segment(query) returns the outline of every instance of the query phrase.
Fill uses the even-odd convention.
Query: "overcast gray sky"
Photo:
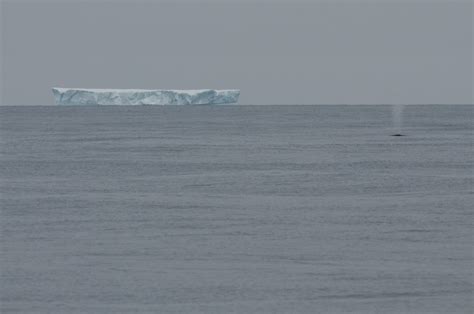
[[[473,29],[473,1],[384,0],[316,1],[167,1],[90,1],[2,0],[2,33],[2,104],[13,105],[53,104],[51,86],[95,88],[195,89],[204,88],[241,88],[240,103],[249,104],[430,103],[473,103]]]

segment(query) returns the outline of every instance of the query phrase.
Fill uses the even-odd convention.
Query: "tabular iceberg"
[[[220,104],[237,103],[240,94],[240,90],[215,90],[211,89],[193,90],[154,90],[132,89],[92,89],[70,88],[52,88],[55,100],[58,105],[193,105]]]

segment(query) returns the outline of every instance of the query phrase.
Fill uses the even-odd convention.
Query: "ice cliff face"
[[[214,90],[210,89],[198,90],[146,90],[124,89],[88,89],[66,88],[52,88],[55,100],[58,105],[193,105],[218,104],[237,103],[240,94],[240,90]]]

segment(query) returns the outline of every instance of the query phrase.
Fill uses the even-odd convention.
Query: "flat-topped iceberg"
[[[237,103],[240,94],[240,90],[215,90],[211,89],[193,90],[155,90],[133,89],[93,89],[71,88],[52,88],[55,100],[58,105],[197,105]]]

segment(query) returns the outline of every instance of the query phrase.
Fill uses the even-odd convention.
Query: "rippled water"
[[[145,107],[0,107],[1,123],[1,313],[159,313],[468,313],[472,312],[473,218],[473,106],[406,106],[403,110],[403,137],[393,137],[395,120],[391,106],[243,106]]]

